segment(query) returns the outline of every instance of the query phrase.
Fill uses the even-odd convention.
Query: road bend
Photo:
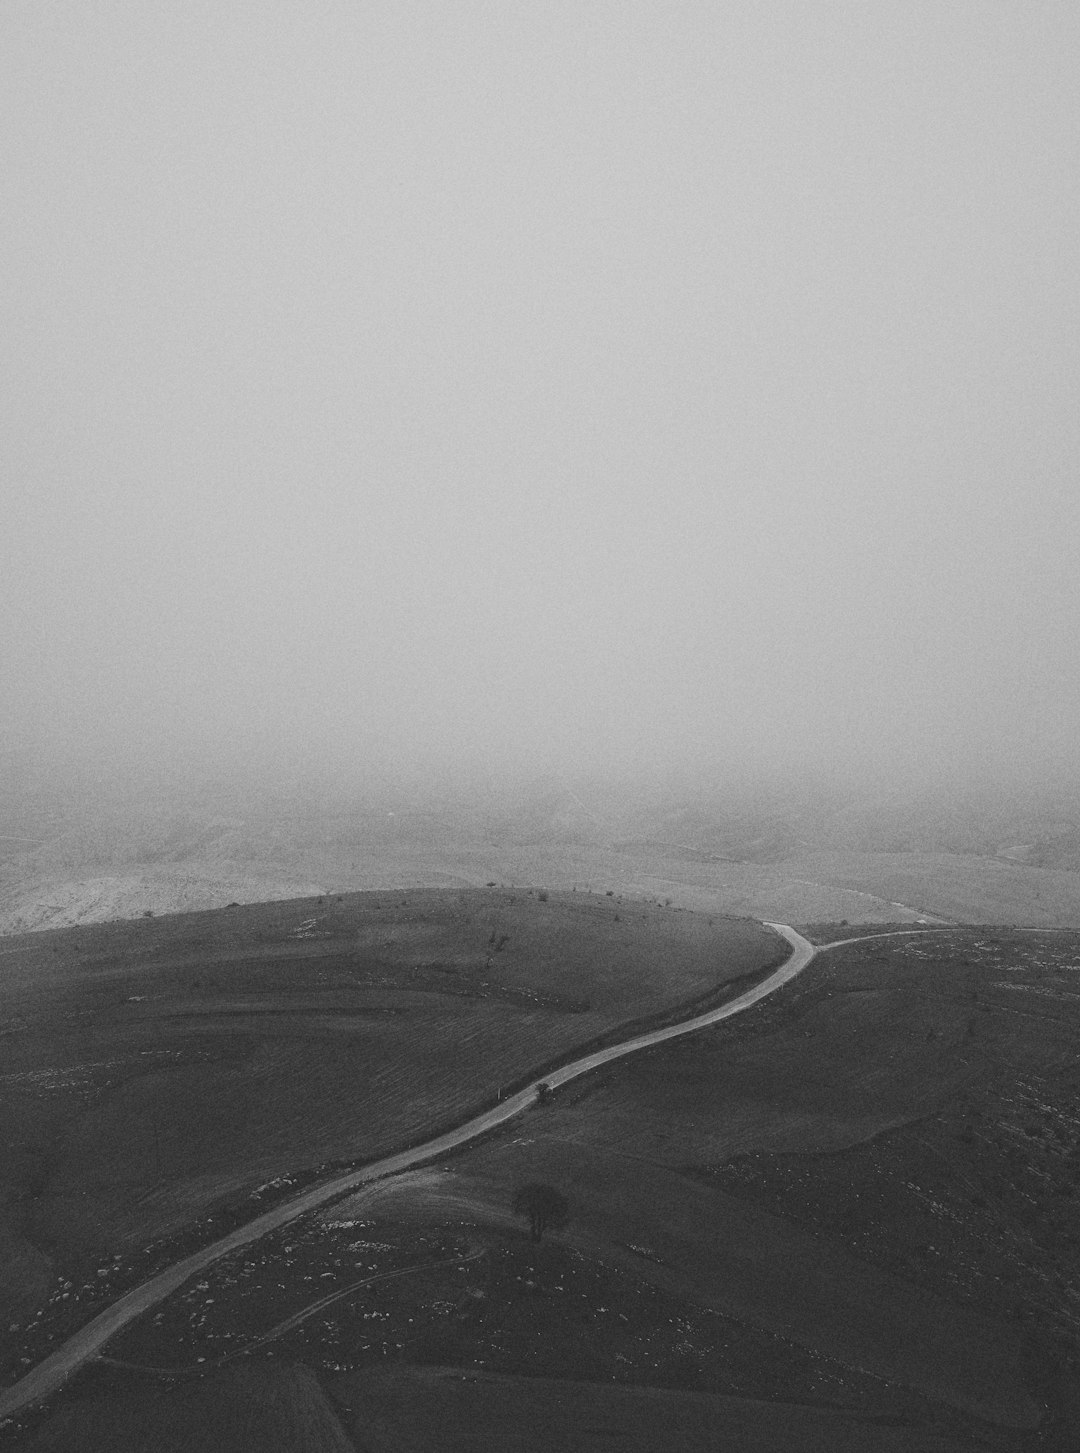
[[[42,1400],[57,1390],[78,1368],[96,1355],[119,1331],[214,1262],[350,1190],[386,1178],[448,1153],[514,1118],[536,1103],[541,1083],[555,1089],[603,1065],[652,1046],[701,1030],[749,1009],[793,979],[810,963],[818,949],[787,924],[765,923],[790,943],[792,951],[783,964],[759,983],[723,1005],[668,1026],[643,1033],[577,1059],[534,1080],[519,1091],[461,1125],[430,1140],[324,1182],[279,1205],[147,1280],[115,1301],[16,1382],[0,1390],[0,1421]]]

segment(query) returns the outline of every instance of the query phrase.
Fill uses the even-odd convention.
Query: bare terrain
[[[555,785],[548,788],[462,795],[398,788],[362,793],[310,784],[270,797],[253,789],[143,797],[136,794],[0,798],[0,933],[317,894],[413,887],[533,886],[644,896],[709,913],[729,913],[782,921],[877,922],[959,921],[1080,927],[1080,877],[1074,843],[1080,839],[1080,808],[1071,802],[943,804],[892,796],[782,798],[668,796]]]

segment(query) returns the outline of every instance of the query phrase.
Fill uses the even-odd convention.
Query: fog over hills
[[[819,775],[852,789],[873,823],[867,784],[933,790],[1077,780],[1077,365],[1076,16],[1066,7],[936,4],[623,7],[612,3],[432,6],[210,6],[198,0],[170,14],[123,0],[104,8],[8,6],[0,23],[0,108],[15,143],[3,183],[4,530],[0,536],[0,727],[5,773],[124,782],[376,780],[547,773],[782,786]]]
[[[32,1453],[623,1449],[1071,1453],[1080,1445],[1080,730],[1080,268],[1080,6],[980,0],[184,0],[7,0],[0,16],[0,1096],[0,1443]]]
[[[527,782],[478,785],[473,769],[463,783],[448,775],[436,784],[385,781],[376,791],[320,779],[260,793],[254,786],[168,792],[47,790],[7,794],[5,823],[13,830],[0,847],[0,925],[8,931],[363,888],[500,883],[619,891],[716,911],[809,921],[846,919],[851,922],[929,919],[1062,925],[1080,924],[1080,874],[1076,858],[1080,805],[1060,792],[1007,798],[843,789],[721,790],[706,782],[645,786],[639,781],[553,777]]]

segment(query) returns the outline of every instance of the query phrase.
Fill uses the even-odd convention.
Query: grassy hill
[[[72,1316],[162,1257],[202,1217],[204,1239],[223,1218],[253,1215],[256,1205],[329,1162],[368,1159],[459,1120],[527,1071],[626,1022],[647,1018],[776,960],[779,941],[754,924],[592,896],[482,890],[326,897],[100,925],[9,939],[0,957],[0,1140],[6,1167],[0,1225],[0,1323],[11,1346],[43,1304]]]
[[[109,1348],[118,1365],[85,1376],[23,1446],[74,1450],[80,1429],[125,1428],[151,1385],[186,1418],[190,1399],[219,1397],[227,1427],[248,1345],[271,1336],[252,1357],[292,1389],[295,1369],[308,1369],[357,1450],[600,1448],[884,1449],[891,1453],[1027,1452],[1072,1449],[1080,1423],[1076,1197],[1080,1087],[1074,1049],[1080,1022],[1080,934],[948,929],[857,941],[821,955],[799,979],[749,1014],[604,1068],[460,1155],[359,1191],[223,1261],[125,1332]],[[516,1187],[535,1180],[557,1187],[569,1200],[570,1219],[536,1245],[510,1211]]]

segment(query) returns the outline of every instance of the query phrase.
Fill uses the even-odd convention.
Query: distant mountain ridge
[[[375,802],[326,791],[262,800],[221,794],[215,802],[58,805],[9,812],[10,838],[0,838],[0,931],[5,932],[354,888],[504,883],[602,890],[666,900],[685,907],[797,920],[914,921],[921,915],[961,920],[1080,925],[1080,829],[1064,805],[1010,807],[870,794],[860,798],[806,794],[792,801],[668,793],[643,801],[644,794],[551,783],[532,792],[425,797],[405,794]]]

